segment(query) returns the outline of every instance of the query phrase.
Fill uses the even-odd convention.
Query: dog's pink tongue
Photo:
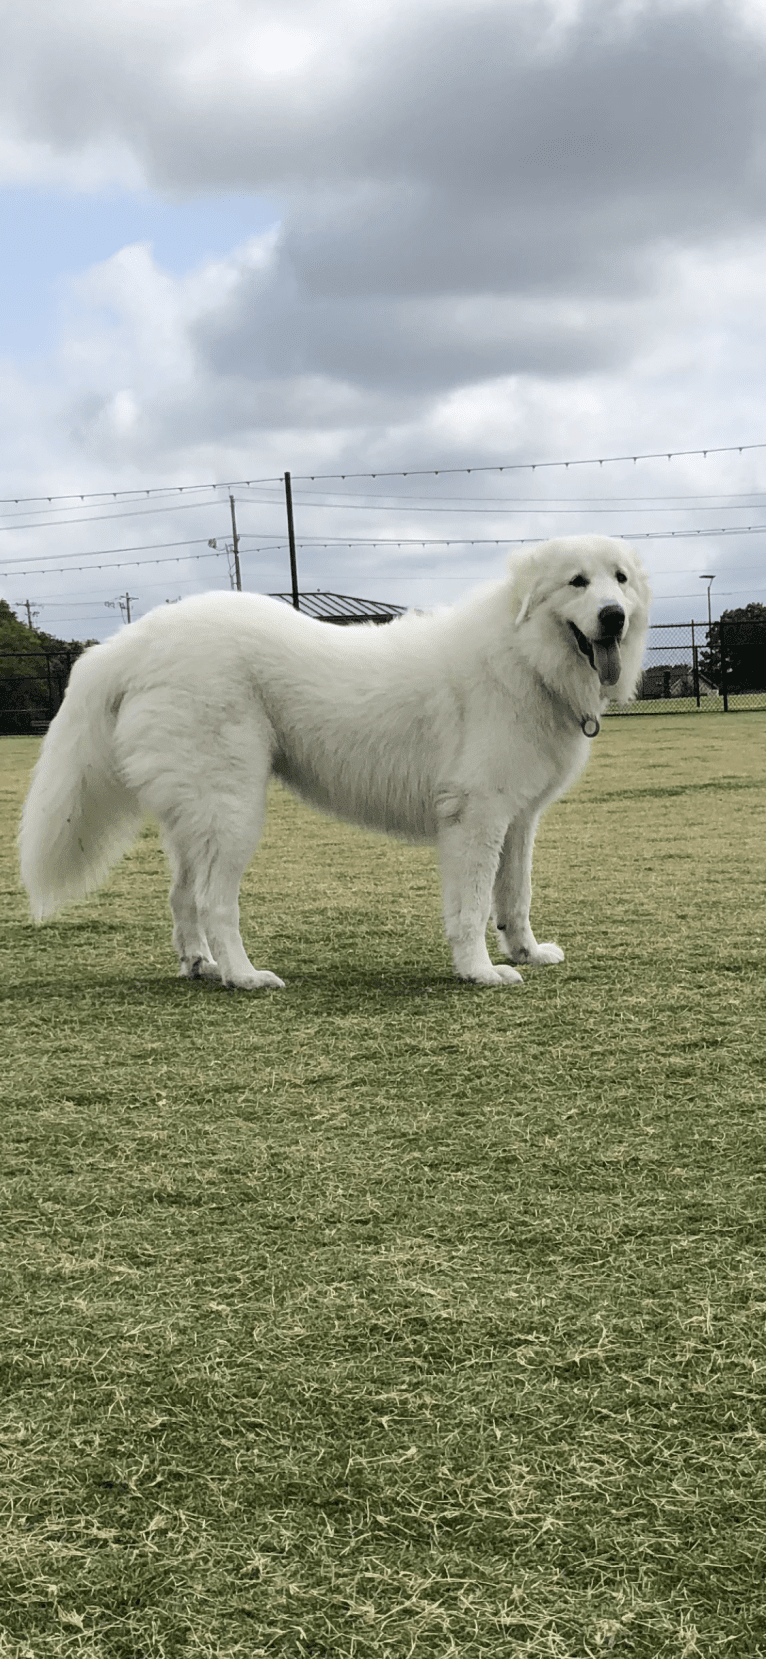
[[[602,685],[612,686],[616,684],[619,679],[621,670],[621,657],[619,644],[615,641],[594,642],[592,646],[596,670]]]

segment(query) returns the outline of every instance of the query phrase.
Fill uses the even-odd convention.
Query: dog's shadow
[[[287,989],[247,991],[224,987],[219,981],[208,979],[186,979],[158,965],[156,972],[102,972],[87,968],[55,974],[48,973],[34,976],[34,996],[50,1004],[64,1000],[73,1005],[81,995],[93,1004],[94,992],[102,1006],[117,1002],[122,1010],[132,1002],[138,1009],[150,1006],[180,1013],[186,1008],[199,1005],[199,998],[224,1000],[228,1006],[252,1012],[265,1005],[275,1014],[283,1001],[293,1014],[299,1002],[312,1017],[324,1008],[336,1015],[364,1008],[369,1009],[469,995],[482,988],[456,980],[448,968],[434,970],[374,967],[364,964],[339,970],[293,964],[284,968]],[[30,996],[30,981],[26,976],[4,984],[0,1001],[8,1006],[27,1004]]]
[[[368,963],[322,966],[297,960],[281,965],[277,971],[284,974],[286,985],[285,991],[270,990],[250,992],[227,989],[217,981],[205,980],[186,981],[186,986],[199,994],[230,999],[253,1007],[266,1000],[277,1009],[283,1000],[292,1008],[301,1003],[312,1014],[325,1007],[334,1014],[364,1008],[371,1008],[463,994],[479,989],[456,980],[447,965],[430,969],[416,966],[387,968],[383,963],[371,967]]]

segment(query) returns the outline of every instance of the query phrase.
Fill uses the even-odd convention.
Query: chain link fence
[[[709,627],[702,623],[658,624],[650,626],[644,666],[635,702],[625,706],[610,704],[609,714],[631,715],[691,712],[729,712],[766,709],[766,622],[759,620],[721,620]],[[77,651],[78,650],[0,652],[0,735],[31,735],[43,733],[60,706]]]
[[[0,651],[0,735],[31,735],[44,733],[61,705],[73,662],[78,654],[77,650],[46,651],[42,650]]]
[[[607,712],[624,715],[693,712],[735,712],[739,710],[766,710],[766,621],[723,619],[709,626],[703,623],[655,624],[650,627],[641,679],[635,702],[624,707],[613,703]]]

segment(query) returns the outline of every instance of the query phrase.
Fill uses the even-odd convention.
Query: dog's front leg
[[[539,813],[514,820],[505,835],[494,885],[493,914],[501,948],[510,961],[535,965],[549,965],[561,962],[565,953],[553,942],[538,943],[531,929],[529,916],[532,890],[531,874],[533,850]]]
[[[438,840],[441,868],[445,927],[457,976],[486,986],[521,983],[521,976],[507,965],[494,966],[486,947],[486,930],[489,918],[493,884],[506,825],[489,810],[482,812],[481,805],[459,796],[442,798],[438,808],[439,822]]]

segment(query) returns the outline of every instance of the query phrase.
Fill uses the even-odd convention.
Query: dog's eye
[[[620,583],[624,584],[628,581],[627,575],[623,572],[618,570],[616,573],[616,580]]]
[[[575,587],[586,588],[589,584],[589,579],[582,574],[579,574],[572,578],[569,585]]]

